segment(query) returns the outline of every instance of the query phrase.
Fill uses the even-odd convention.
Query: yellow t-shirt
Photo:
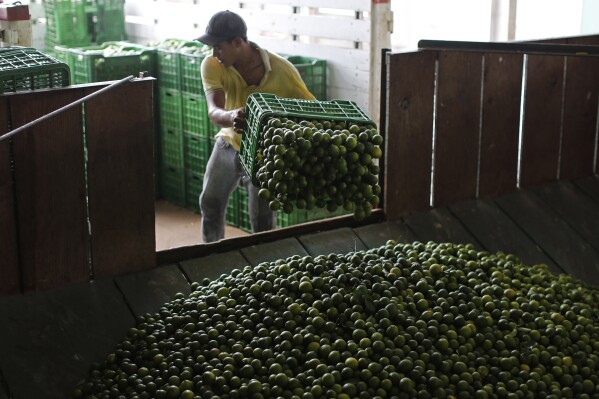
[[[296,68],[287,60],[273,53],[272,54],[253,43],[250,44],[260,52],[265,68],[265,75],[259,85],[249,86],[233,66],[227,67],[222,66],[215,57],[209,56],[204,59],[201,65],[201,74],[204,90],[206,94],[220,89],[224,90],[226,99],[225,109],[230,110],[245,107],[249,94],[257,92],[274,94],[280,97],[312,100],[316,98],[310,93]],[[239,152],[242,134],[236,133],[232,128],[222,128],[216,136],[221,136],[229,142],[235,150]]]

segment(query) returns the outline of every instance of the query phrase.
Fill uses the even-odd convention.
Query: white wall
[[[371,95],[371,0],[247,0],[243,2],[227,0],[214,1],[190,0],[169,1],[165,0],[127,0],[125,4],[126,24],[129,40],[142,43],[170,38],[193,39],[202,34],[208,21],[215,12],[226,9],[239,13],[247,22],[249,39],[274,52],[325,59],[328,67],[328,79],[327,98],[353,100],[371,116],[374,112],[372,98],[378,98],[378,93]]]
[[[488,41],[490,32],[491,0],[394,0],[390,5],[394,15],[394,30],[392,36],[392,44],[394,49],[403,50],[416,49],[418,41],[423,39],[446,40]]]
[[[538,39],[579,35],[581,31],[582,0],[518,0],[516,27],[516,40],[521,40]]]
[[[392,0],[391,8],[394,14],[395,26],[391,37],[393,49],[404,50],[417,48],[418,41],[422,39],[450,40],[486,41],[528,40],[599,33],[599,0],[593,0],[432,0]],[[510,17],[510,7],[513,3],[517,5],[513,11],[515,27],[512,38],[509,31]]]
[[[581,26],[582,24],[581,31],[582,34],[590,34],[594,33],[599,32],[599,1],[595,0],[583,0],[582,17]]]

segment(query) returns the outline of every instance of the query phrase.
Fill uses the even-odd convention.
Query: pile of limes
[[[271,209],[291,213],[295,208],[310,210],[316,208],[325,208],[332,213],[341,207],[348,211],[354,211],[354,217],[360,220],[372,213],[372,208],[378,204],[381,188],[378,183],[379,168],[377,161],[382,155],[381,145],[384,139],[372,125],[349,123],[345,121],[312,121],[287,118],[271,117],[264,122],[256,150],[256,169],[255,176],[261,187],[259,194],[261,198],[268,201]]]
[[[372,250],[322,256],[295,256],[234,271],[211,282],[195,283],[188,298],[180,294],[154,314],[145,314],[104,362],[93,367],[88,378],[77,386],[73,397],[125,398],[469,398],[599,398],[599,290],[569,276],[552,274],[545,265],[524,266],[513,254],[478,252],[470,245],[425,243],[398,244],[392,241]]]

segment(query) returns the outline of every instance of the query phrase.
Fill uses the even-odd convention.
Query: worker
[[[212,47],[212,56],[206,56],[201,65],[201,76],[206,98],[209,117],[212,123],[222,129],[216,134],[216,141],[205,170],[202,192],[199,199],[201,215],[201,227],[203,243],[213,242],[224,238],[225,218],[228,201],[232,193],[240,183],[247,187],[248,195],[248,209],[252,231],[259,232],[273,229],[276,225],[276,214],[269,207],[269,203],[258,196],[258,187],[252,185],[240,162],[239,153],[242,135],[246,126],[245,106],[249,95],[256,92],[274,94],[280,97],[314,100],[314,96],[310,93],[296,68],[287,60],[260,47],[247,39],[247,29],[245,21],[236,13],[227,10],[218,12],[212,16],[208,23],[204,34],[196,40]]]

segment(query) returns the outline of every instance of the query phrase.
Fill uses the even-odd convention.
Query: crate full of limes
[[[341,207],[348,211],[353,211],[357,220],[367,217],[378,203],[381,190],[378,180],[380,169],[377,161],[382,155],[381,145],[384,139],[379,133],[374,122],[352,101],[342,100],[323,101],[290,99],[264,93],[254,93],[249,96],[246,108],[248,126],[242,139],[240,154],[241,163],[254,185],[260,187],[259,196],[269,202],[271,209],[291,213],[296,209],[326,209],[330,212],[335,212]]]
[[[137,76],[140,72],[148,72],[151,76],[155,76],[155,49],[141,45],[123,41],[118,42],[106,42],[97,46],[90,46],[74,48],[68,48],[68,62],[72,70],[73,80],[75,84],[80,84],[105,81],[118,80],[124,78],[129,75]]]

